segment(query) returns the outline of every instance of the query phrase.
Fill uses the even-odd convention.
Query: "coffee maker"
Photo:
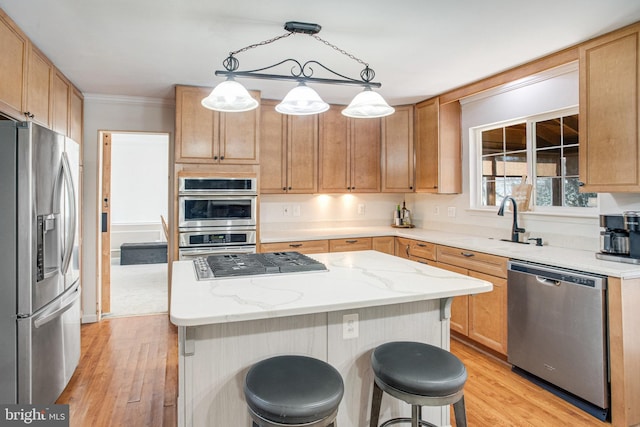
[[[600,226],[605,229],[600,234],[600,252],[595,255],[599,259],[637,264],[640,264],[640,211],[627,211],[621,214],[600,215]]]

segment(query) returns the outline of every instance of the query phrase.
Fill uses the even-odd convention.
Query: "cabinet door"
[[[53,130],[61,134],[69,136],[69,101],[70,83],[57,70],[53,72],[52,105],[52,120],[51,125]]]
[[[260,192],[264,194],[275,193],[285,193],[287,188],[287,116],[279,113],[274,108],[278,101],[263,101],[261,115],[260,150],[260,157],[261,161],[260,170]]]
[[[507,354],[507,281],[506,279],[475,272],[469,270],[469,276],[491,282],[493,285],[493,291],[469,296],[469,338],[470,338],[502,354]]]
[[[350,119],[350,130],[351,169],[351,192],[380,192],[380,155],[381,133],[381,119],[373,118],[375,119]]]
[[[579,171],[584,190],[592,192],[640,192],[640,150],[638,150],[640,122],[639,100],[640,92],[638,80],[640,73],[639,25],[621,31],[613,33],[581,46],[579,50],[580,90],[580,148],[579,152],[580,160]]]
[[[288,132],[287,145],[288,149],[287,168],[287,180],[288,184],[287,191],[290,193],[316,193],[318,186],[317,172],[318,130],[318,120],[317,115],[308,115],[306,116],[289,116],[288,121]]]
[[[364,238],[357,238],[337,239],[333,239],[329,240],[329,251],[332,252],[359,251],[364,250],[372,250],[372,238],[368,237]]]
[[[395,256],[402,257],[400,258],[410,259],[410,248],[412,241],[411,239],[396,237],[395,240]]]
[[[319,165],[319,192],[326,193],[344,193],[349,191],[350,183],[350,171],[349,128],[349,122],[347,118],[341,114],[342,106],[334,106],[332,105],[330,109],[319,116],[319,155],[318,159]]]
[[[382,236],[378,237],[372,237],[372,249],[381,252],[393,255],[395,254],[395,238],[392,236]]]
[[[395,107],[395,113],[382,119],[381,164],[381,192],[412,192],[414,188],[414,137],[413,133],[414,121],[414,110],[412,105]]]
[[[70,95],[70,107],[69,130],[69,137],[81,145],[82,145],[83,134],[82,136],[83,128],[83,95],[72,85]]]
[[[2,10],[0,11],[0,111],[1,111],[17,119],[23,119],[24,107],[24,93],[25,81],[24,81],[28,44],[27,38],[23,35]]]
[[[416,119],[415,127],[416,135],[415,147],[416,175],[415,191],[424,192],[431,192],[436,193],[438,190],[438,158],[439,154],[438,149],[438,117],[439,112],[438,99],[434,98],[417,104],[415,109]]]
[[[210,94],[211,88],[206,88],[183,86],[176,86],[176,125],[175,148],[175,163],[216,163],[218,154],[214,149],[217,145],[218,113],[202,107],[201,100]]]
[[[217,155],[220,163],[231,164],[259,164],[259,135],[260,107],[250,111],[235,113],[219,113],[219,147],[217,151]],[[250,91],[250,95],[260,102],[260,93],[255,91]]]
[[[461,151],[461,109],[458,101],[440,105],[438,97],[416,104],[416,120],[415,124],[416,140],[415,152],[416,156],[416,180],[415,187],[417,192],[426,192],[448,194],[456,194],[462,192],[462,179],[461,170],[462,166]]]
[[[30,43],[27,70],[26,103],[26,110],[31,120],[49,128],[51,123],[50,116],[51,99],[53,75],[54,68],[47,58]]]
[[[450,329],[459,333],[465,336],[469,335],[468,321],[469,317],[468,313],[469,309],[469,295],[464,295],[453,298],[451,309]],[[436,267],[468,276],[469,271],[463,268],[439,262],[437,262]]]

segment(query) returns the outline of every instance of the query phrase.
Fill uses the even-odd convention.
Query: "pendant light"
[[[396,111],[394,108],[388,105],[381,95],[371,90],[371,88],[367,87],[355,97],[347,107],[340,112],[345,116],[355,118],[373,118],[384,117],[392,114]]]
[[[298,86],[289,91],[283,100],[275,107],[276,111],[283,114],[296,115],[309,115],[321,113],[326,111],[331,107],[327,103],[323,101],[316,91],[309,87],[302,81]]]
[[[363,86],[365,90],[356,96],[350,104],[342,113],[347,117],[370,118],[383,117],[393,113],[394,109],[388,105],[381,95],[370,90],[381,87],[380,83],[372,81],[376,74],[367,63],[321,38],[316,34],[322,29],[319,24],[288,21],[284,27],[287,33],[231,52],[223,62],[224,70],[216,70],[214,75],[227,77],[226,81],[219,84],[208,97],[202,100],[202,105],[207,108],[227,112],[236,112],[245,111],[258,107],[258,102],[251,97],[243,86],[236,82],[233,78],[248,78],[293,81],[297,82],[297,86],[289,91],[281,103],[276,106],[276,111],[284,114],[299,115],[317,114],[329,110],[329,105],[321,99],[317,92],[306,85],[306,83],[315,83]],[[360,78],[351,78],[335,71],[315,60],[309,60],[303,63],[295,59],[286,59],[269,66],[247,71],[238,71],[239,62],[235,55],[257,47],[272,43],[295,34],[306,34],[361,64],[365,67],[360,74]],[[282,65],[288,65],[290,74],[261,73]],[[321,70],[339,78],[323,78],[314,76],[314,70]]]
[[[208,96],[200,102],[206,108],[213,110],[224,112],[242,112],[252,110],[258,107],[259,103],[249,93],[246,88],[236,81],[231,76],[227,80],[217,85]]]

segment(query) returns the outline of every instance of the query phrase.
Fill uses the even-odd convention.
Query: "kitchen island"
[[[325,264],[329,271],[197,281],[192,261],[182,261],[173,263],[171,321],[179,327],[179,375],[178,426],[250,426],[243,394],[244,375],[253,363],[268,357],[281,354],[304,354],[326,361],[338,369],[345,381],[345,394],[340,406],[337,422],[340,427],[357,427],[367,424],[372,380],[369,358],[373,348],[382,343],[395,340],[416,340],[449,349],[449,316],[452,297],[491,291],[492,285],[488,282],[373,251],[314,254],[311,257]],[[385,395],[382,408],[382,418],[410,414],[410,406]],[[424,418],[437,425],[449,425],[449,408],[425,408]]]

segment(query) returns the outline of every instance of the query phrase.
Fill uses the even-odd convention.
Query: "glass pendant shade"
[[[321,113],[326,111],[329,109],[329,105],[322,100],[316,91],[302,83],[300,84],[288,92],[284,99],[275,107],[276,111],[283,114],[296,115],[309,115]]]
[[[258,107],[259,102],[252,97],[244,86],[234,80],[230,79],[217,85],[208,96],[201,101],[202,106],[208,109],[224,112],[242,112],[252,110]]]
[[[392,114],[396,111],[394,108],[388,105],[381,95],[373,91],[367,87],[364,91],[355,96],[349,105],[341,112],[345,116],[355,118],[375,118],[387,116]]]

